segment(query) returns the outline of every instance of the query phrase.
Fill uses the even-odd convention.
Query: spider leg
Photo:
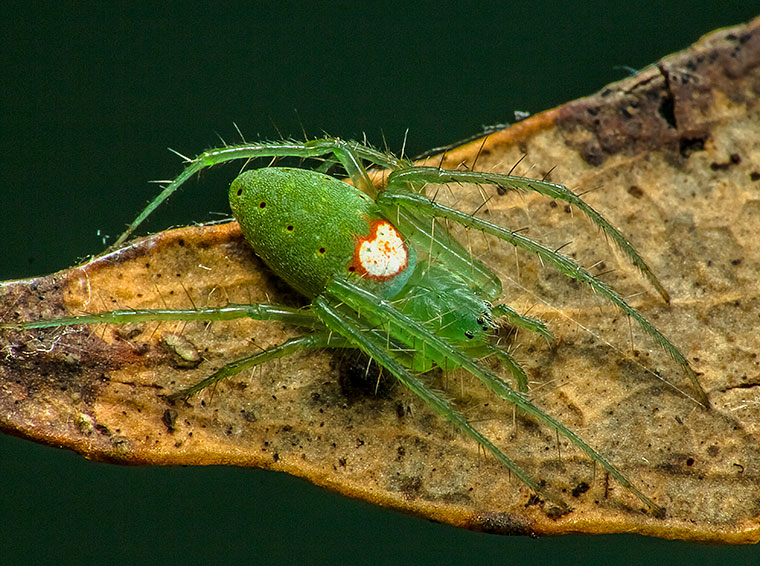
[[[520,314],[510,307],[505,304],[494,305],[492,311],[493,315],[505,317],[509,323],[517,327],[526,329],[542,336],[547,342],[551,342],[552,338],[552,334],[543,322],[540,320]]]
[[[26,329],[58,327],[71,325],[101,323],[127,323],[165,321],[224,321],[248,317],[257,320],[274,320],[311,328],[319,327],[321,324],[314,314],[307,310],[278,305],[264,304],[230,304],[223,307],[212,307],[188,309],[125,309],[54,319],[0,324],[0,328],[21,328]]]
[[[687,374],[698,395],[699,402],[708,409],[710,405],[707,396],[699,381],[695,372],[679,349],[674,345],[653,325],[609,286],[595,277],[571,259],[524,236],[458,210],[437,203],[424,196],[404,191],[395,192],[385,191],[378,195],[378,201],[383,201],[386,206],[392,204],[409,208],[438,217],[446,218],[458,222],[464,226],[481,230],[536,255],[565,275],[586,284],[618,307],[621,311],[635,320],[645,332],[655,340]]]
[[[665,301],[669,302],[669,295],[648,266],[626,238],[598,212],[577,195],[564,186],[539,180],[503,174],[474,171],[461,171],[445,170],[432,167],[406,167],[392,172],[388,178],[388,186],[397,185],[403,182],[440,184],[454,182],[480,184],[493,184],[505,189],[533,191],[549,197],[565,201],[579,209],[597,225],[629,258],[642,274],[653,286]]]
[[[500,279],[484,264],[472,256],[449,232],[441,223],[428,217],[424,218],[419,217],[409,210],[402,210],[396,206],[382,208],[384,214],[390,219],[395,219],[398,228],[412,241],[416,244],[417,249],[427,252],[430,257],[440,262],[458,274],[476,288],[480,290],[483,296],[492,300],[501,295],[502,287]]]
[[[190,387],[167,396],[168,400],[186,399],[206,388],[226,378],[233,376],[240,372],[270,360],[283,357],[303,349],[350,347],[354,347],[346,339],[341,336],[332,335],[326,331],[307,334],[290,340],[252,355],[228,363],[220,368],[210,376]]]
[[[525,394],[514,390],[502,379],[472,358],[463,354],[457,349],[428,330],[420,324],[399,312],[386,300],[378,300],[376,296],[358,287],[349,281],[336,278],[328,286],[327,293],[354,308],[376,313],[379,317],[391,321],[406,333],[426,344],[429,349],[436,351],[472,374],[498,396],[512,403],[537,419],[551,426],[581,449],[593,460],[597,462],[614,478],[643,502],[658,516],[664,515],[664,510],[633,485],[630,480],[600,454],[581,439],[577,434],[533,404]],[[314,308],[329,328],[333,322],[325,318],[326,301],[320,297],[319,308]],[[450,419],[441,409],[436,409]],[[351,334],[351,340],[356,338]],[[376,351],[369,354],[376,355]]]
[[[528,379],[524,370],[509,352],[504,348],[498,345],[488,344],[487,349],[494,354],[506,364],[516,382],[518,387],[518,391],[525,393],[528,391]]]
[[[190,160],[184,170],[159,193],[140,213],[114,243],[110,249],[117,248],[124,243],[140,224],[159,206],[193,175],[208,167],[234,160],[264,157],[296,157],[309,158],[332,154],[343,165],[356,187],[373,197],[377,192],[368,175],[362,160],[387,168],[395,168],[407,163],[390,155],[353,141],[347,141],[336,138],[325,138],[302,142],[285,140],[276,142],[246,143],[209,150]]]
[[[567,510],[565,504],[548,495],[528,473],[508,457],[476,429],[447,401],[433,391],[422,381],[414,375],[387,351],[385,342],[377,333],[367,332],[361,321],[344,310],[339,308],[339,303],[334,303],[324,296],[319,296],[314,300],[313,307],[327,327],[341,334],[394,375],[397,379],[438,413],[494,455],[496,459],[513,473],[535,493],[544,497]],[[342,293],[338,290],[335,300],[343,302],[337,297]]]

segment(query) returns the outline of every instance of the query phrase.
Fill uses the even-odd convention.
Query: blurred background
[[[105,6],[86,8],[5,3],[0,7],[2,172],[0,178],[0,280],[38,275],[64,268],[104,248],[103,237],[116,236],[158,190],[149,180],[173,178],[182,166],[168,146],[190,157],[219,143],[239,141],[235,123],[248,139],[329,135],[360,138],[400,151],[406,130],[408,155],[468,137],[489,125],[514,121],[514,111],[538,112],[588,94],[690,44],[713,29],[749,21],[756,13],[746,0],[702,3],[676,2],[609,3],[596,1],[551,3],[503,2],[496,7],[410,3],[392,5],[276,3],[220,3],[191,9]],[[756,548],[713,548],[628,535],[563,537],[537,540],[470,533],[350,500],[283,474],[236,468],[124,468],[88,462],[75,454],[0,435],[0,564],[126,563],[429,563],[568,563],[729,561],[733,564],[760,562]],[[192,182],[156,214],[142,232],[227,216],[226,187],[238,169],[234,165],[208,172],[201,187]]]

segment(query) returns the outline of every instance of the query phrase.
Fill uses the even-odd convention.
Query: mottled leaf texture
[[[574,508],[557,517],[523,485],[409,393],[384,376],[375,392],[376,369],[369,369],[369,386],[361,387],[367,363],[352,352],[303,352],[228,380],[185,403],[168,401],[165,396],[200,380],[222,364],[297,335],[299,330],[273,322],[154,323],[0,332],[0,425],[5,432],[74,450],[91,459],[126,464],[226,464],[283,470],[344,494],[471,529],[514,534],[637,532],[655,536],[727,543],[756,542],[760,536],[760,300],[757,281],[760,264],[760,19],[745,26],[721,30],[588,98],[574,101],[431,159],[432,163],[506,172],[522,158],[514,173],[566,184],[612,220],[640,251],[673,297],[666,305],[587,220],[563,204],[533,195],[499,194],[484,204],[476,187],[452,186],[438,194],[459,207],[558,247],[613,285],[679,346],[698,373],[712,403],[710,411],[696,405],[687,379],[664,353],[613,307],[529,257],[471,232],[459,232],[464,242],[505,280],[505,300],[518,310],[546,320],[555,336],[551,344],[524,333],[504,336],[528,371],[533,401],[577,431],[668,511],[658,519],[565,439],[500,402],[462,371],[427,376],[494,442]],[[241,302],[304,303],[253,256],[234,224],[176,229],[136,241],[121,250],[49,276],[5,283],[0,288],[0,317],[7,322],[123,308],[183,308]],[[495,360],[486,364],[505,373]]]

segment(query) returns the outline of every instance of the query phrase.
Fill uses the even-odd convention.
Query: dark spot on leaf
[[[590,489],[590,485],[586,482],[580,482],[571,492],[572,496],[576,498],[585,493]]]
[[[628,193],[635,198],[642,198],[644,194],[644,192],[639,186],[635,185],[631,185],[628,189]]]
[[[730,155],[729,159],[725,162],[720,163],[718,162],[714,162],[709,166],[713,171],[726,170],[733,166],[741,163],[741,156],[735,153]]]
[[[244,410],[244,409],[240,411],[240,412],[246,422],[257,422],[257,419],[253,410]]]
[[[178,414],[176,410],[172,409],[166,409],[162,416],[162,422],[167,426],[167,430],[170,434],[174,433],[176,429],[175,427]]]
[[[367,356],[353,351],[337,351],[333,357],[332,368],[338,372],[338,383],[341,387],[341,391],[348,401],[353,402],[368,398],[388,398],[398,382],[384,373],[381,367],[373,361],[369,362]]]
[[[673,95],[667,95],[662,98],[658,111],[661,116],[671,128],[676,129],[677,125],[675,114],[675,105]]]
[[[687,159],[692,153],[699,151],[704,151],[708,136],[702,136],[700,137],[681,137],[679,140],[679,148],[680,154]]]

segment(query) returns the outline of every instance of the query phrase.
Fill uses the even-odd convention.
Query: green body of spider
[[[484,447],[535,492],[547,496],[536,481],[466,420],[451,404],[428,386],[419,374],[437,365],[445,369],[464,368],[496,394],[566,436],[660,516],[665,511],[632,484],[621,472],[574,433],[528,400],[526,374],[508,352],[493,343],[494,319],[505,316],[510,323],[551,338],[542,322],[519,314],[505,305],[492,305],[501,293],[501,282],[485,265],[470,256],[438,219],[443,219],[486,232],[540,257],[544,263],[586,284],[636,321],[688,374],[704,405],[708,401],[683,353],[617,293],[572,260],[524,236],[429,199],[425,193],[425,185],[455,182],[495,185],[501,189],[534,191],[570,203],[582,211],[622,250],[667,301],[667,294],[629,242],[596,211],[566,187],[523,177],[473,171],[452,171],[418,166],[359,143],[330,138],[304,142],[249,143],[208,151],[190,161],[185,170],[144,210],[114,245],[119,246],[153,210],[197,171],[225,161],[263,157],[323,157],[342,166],[353,185],[319,171],[274,166],[244,172],[230,185],[230,204],[248,242],[277,275],[312,301],[307,309],[260,304],[182,311],[118,311],[26,324],[26,328],[100,322],[122,323],[149,320],[226,320],[244,317],[285,321],[308,329],[307,333],[263,352],[229,363],[202,382],[171,397],[187,397],[216,382],[262,362],[307,348],[354,348],[364,351],[440,414]],[[488,355],[497,355],[508,367],[518,387],[513,387],[477,360]],[[370,181],[365,164],[391,169],[384,187],[378,192]]]

